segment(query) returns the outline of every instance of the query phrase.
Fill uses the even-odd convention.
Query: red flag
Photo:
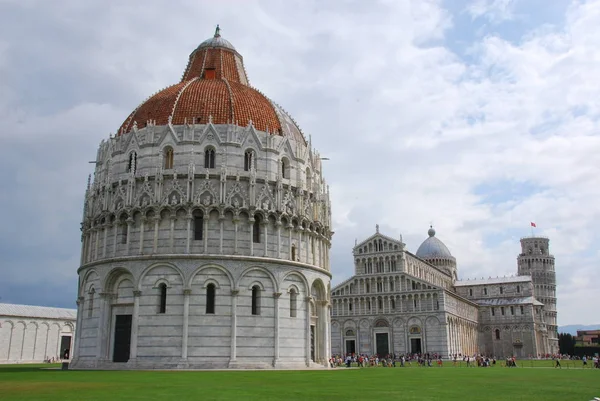
[[[533,222],[529,223],[531,224],[531,227],[536,227],[536,224]]]

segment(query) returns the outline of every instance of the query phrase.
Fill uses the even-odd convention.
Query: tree
[[[561,354],[574,355],[575,346],[576,340],[570,333],[559,333],[558,336],[559,347],[559,351]]]

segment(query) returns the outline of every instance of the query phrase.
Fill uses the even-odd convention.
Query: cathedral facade
[[[554,258],[549,252],[549,239],[540,237],[521,238],[522,253],[518,256],[518,275],[510,277],[458,281],[456,260],[442,241],[437,238],[435,230],[430,227],[428,235],[415,254],[408,251],[402,241],[381,234],[378,227],[376,233],[353,248],[355,270],[354,275],[333,288],[331,298],[332,306],[331,333],[333,354],[355,353],[384,356],[390,354],[437,354],[445,358],[478,354],[500,357],[515,356],[519,358],[534,357],[558,352],[556,317],[556,291]]]
[[[214,36],[200,44],[190,55],[181,81],[150,96],[128,116],[115,135],[100,143],[94,175],[86,190],[83,220],[76,335],[72,368],[128,369],[145,368],[286,368],[326,366],[330,353],[329,320],[331,213],[328,189],[322,174],[321,159],[290,116],[281,107],[250,86],[241,54],[216,31]]]

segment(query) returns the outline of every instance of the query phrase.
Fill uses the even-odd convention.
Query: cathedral
[[[355,353],[372,355],[405,354],[437,354],[444,358],[478,354],[499,357],[527,358],[547,354],[558,353],[555,268],[554,258],[549,251],[549,238],[527,237],[521,239],[521,251],[517,259],[517,276],[459,281],[456,260],[431,226],[427,237],[414,254],[408,251],[402,241],[382,234],[377,226],[376,233],[353,248],[355,274],[332,289],[331,346],[333,354]]]
[[[99,143],[93,179],[88,181],[83,212],[75,342],[72,369],[324,368],[330,352],[330,283],[331,205],[319,155],[287,111],[250,85],[242,57],[235,47],[221,36],[218,26],[214,35],[191,52],[180,81],[151,95],[127,116],[115,135]]]

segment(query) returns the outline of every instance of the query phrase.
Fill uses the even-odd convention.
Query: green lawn
[[[442,368],[378,368],[352,369],[338,368],[327,371],[228,371],[224,372],[130,371],[66,371],[42,369],[52,365],[22,365],[0,366],[0,401],[22,400],[51,401],[138,400],[233,400],[237,401],[256,400],[422,400],[528,400],[561,401],[590,400],[595,396],[600,396],[600,370],[594,369],[513,368],[458,368],[447,364]]]

